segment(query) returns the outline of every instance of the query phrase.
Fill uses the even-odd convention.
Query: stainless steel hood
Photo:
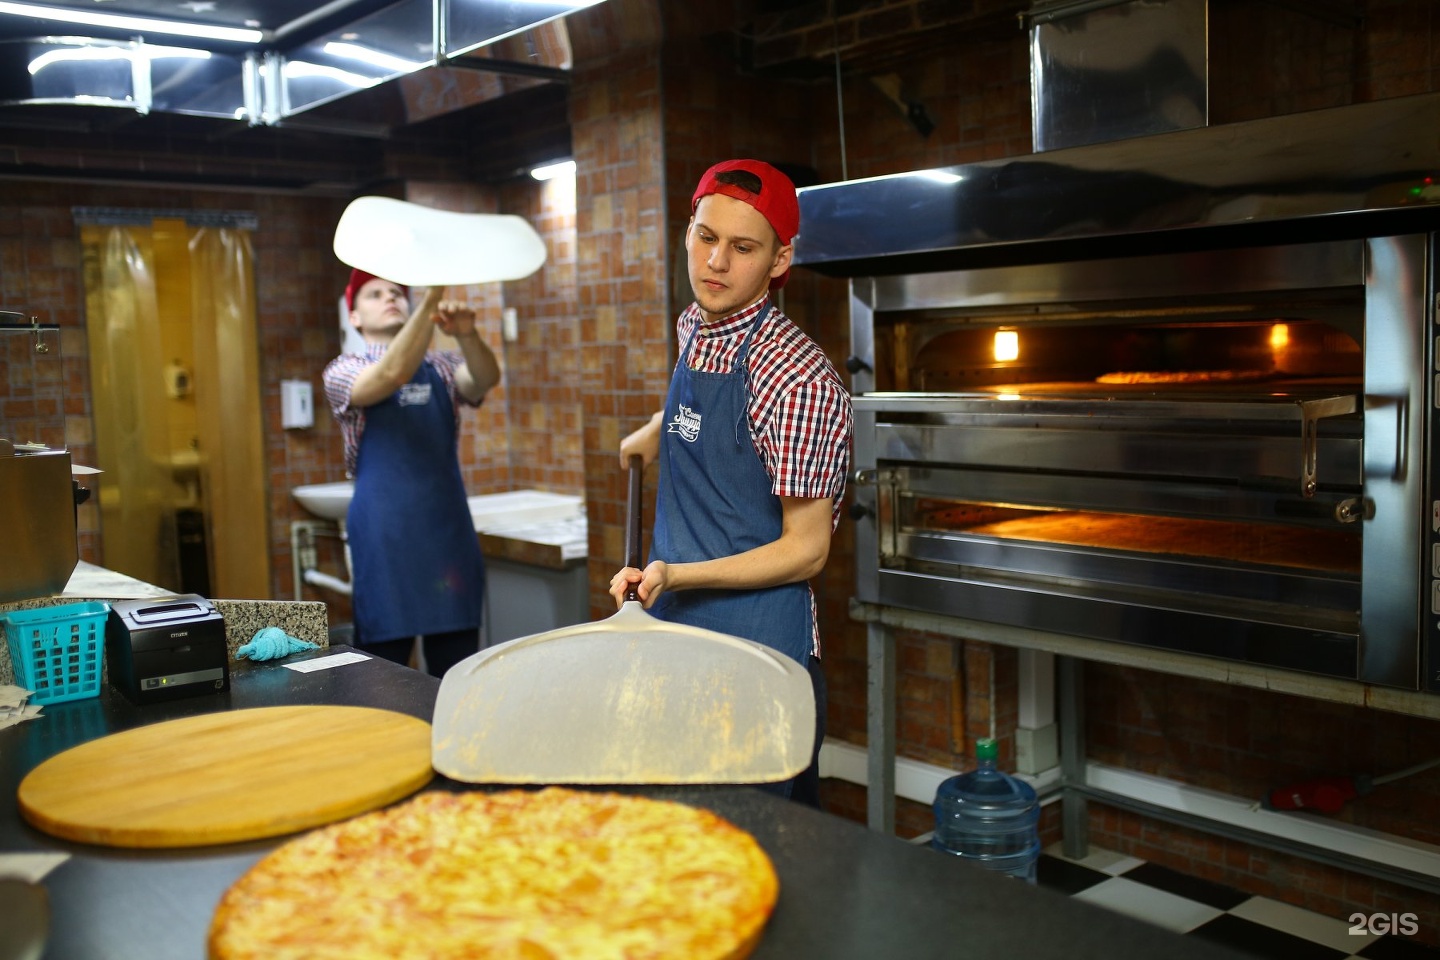
[[[340,98],[437,65],[461,66],[563,80],[569,68],[568,43],[559,50],[537,50],[524,62],[510,63],[471,54],[604,0],[533,0],[523,3],[490,0],[337,0],[328,4],[271,3],[264,0],[221,0],[215,3],[180,4],[178,10],[192,10],[190,27],[250,30],[252,39],[183,36],[142,26],[103,28],[73,18],[94,15],[95,4],[67,2],[30,5],[41,12],[31,16],[0,15],[0,104],[112,106],[144,113],[158,111],[273,125]],[[131,0],[104,13],[175,21],[177,5],[150,0]]]
[[[1196,129],[1003,159],[802,188],[799,192],[802,223],[794,262],[829,275],[855,277],[909,274],[1048,259],[1052,261],[1202,248],[1242,242],[1248,245],[1429,231],[1440,227],[1440,94],[1429,94]]]

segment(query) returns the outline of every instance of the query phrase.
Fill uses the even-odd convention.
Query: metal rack
[[[50,344],[46,343],[42,335],[43,331],[59,331],[58,324],[40,324],[38,317],[17,311],[0,310],[0,332],[29,332],[34,338],[34,352],[38,354],[48,354],[51,349]]]

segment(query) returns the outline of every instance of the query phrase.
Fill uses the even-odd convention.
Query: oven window
[[[1165,557],[1170,561],[1292,568],[1358,576],[1362,563],[1359,525],[1334,530],[1277,524],[1075,510],[986,505],[929,497],[899,496],[895,521],[902,538],[913,544],[922,539],[938,541],[978,538],[1034,547],[1043,545]]]

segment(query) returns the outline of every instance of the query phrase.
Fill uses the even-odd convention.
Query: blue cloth
[[[692,371],[682,359],[689,357],[699,324],[681,354],[665,404],[665,424],[660,446],[661,470],[651,557],[668,563],[700,561],[737,554],[777,540],[784,529],[781,501],[772,491],[772,480],[749,435],[747,405],[748,389],[746,364],[753,334],[769,311],[762,310],[746,333],[730,373]],[[812,648],[813,626],[808,583],[800,582],[753,590],[701,589],[663,592],[649,611],[659,619],[704,628],[758,642],[807,666]]]
[[[257,631],[250,643],[241,646],[236,653],[236,659],[268,660],[283,657],[296,652],[318,649],[318,644],[293,637],[277,627],[267,627]]]
[[[458,424],[447,382],[427,359],[410,380],[391,396],[365,409],[366,425],[359,444],[354,493],[348,513],[347,532],[353,571],[353,608],[358,645],[480,628],[484,587],[483,560],[465,492],[457,451]]]

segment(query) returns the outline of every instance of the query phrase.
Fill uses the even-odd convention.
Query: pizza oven
[[[856,596],[862,602],[1110,642],[1147,646],[1412,690],[1440,691],[1440,494],[1433,475],[1437,399],[1435,251],[1440,214],[1430,176],[1440,170],[1440,98],[1419,97],[875,179],[804,188],[797,263],[849,279],[852,386],[856,411]]]

